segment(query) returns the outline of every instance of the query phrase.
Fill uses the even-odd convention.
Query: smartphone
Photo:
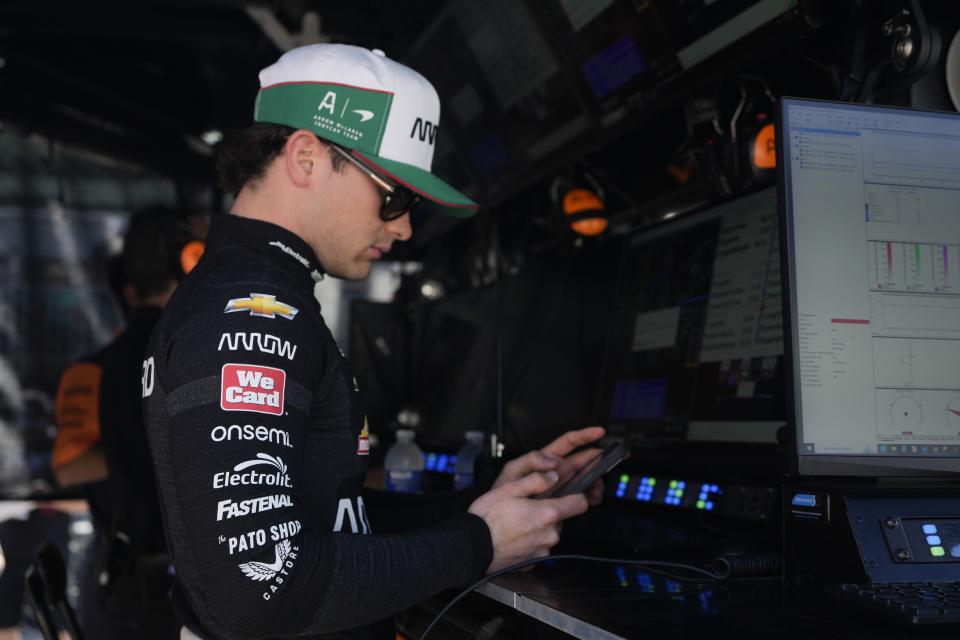
[[[601,453],[595,457],[574,474],[565,484],[545,493],[542,497],[556,498],[586,491],[596,480],[611,470],[626,458],[629,454],[629,449],[623,440],[615,440],[605,446]]]

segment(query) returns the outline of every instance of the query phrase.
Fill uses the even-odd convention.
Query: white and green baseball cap
[[[418,193],[442,212],[457,217],[468,217],[476,212],[478,204],[432,174],[431,169],[440,118],[439,96],[428,80],[412,69],[386,57],[382,51],[341,44],[318,44],[293,49],[281,56],[278,61],[260,72],[261,88],[256,98],[254,120],[312,130],[320,137],[350,150],[353,155],[394,181]]]

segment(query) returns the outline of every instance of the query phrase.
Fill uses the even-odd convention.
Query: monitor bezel
[[[788,204],[792,194],[788,177],[790,168],[786,151],[787,134],[785,124],[786,111],[790,105],[816,105],[854,109],[861,106],[872,110],[907,111],[919,114],[940,114],[960,118],[956,113],[790,97],[784,96],[777,100],[775,107],[776,166],[778,219],[780,227],[781,297],[783,308],[784,355],[787,413],[787,448],[792,474],[803,476],[887,477],[933,476],[955,478],[960,474],[960,457],[879,456],[819,454],[805,455],[797,438],[802,428],[799,383],[795,354],[799,349],[794,313],[796,290],[794,282],[792,230],[788,216]]]

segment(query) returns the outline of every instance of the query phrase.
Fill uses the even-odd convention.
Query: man
[[[124,329],[108,346],[70,366],[61,377],[56,402],[58,432],[53,451],[53,470],[61,486],[85,486],[96,532],[89,579],[81,584],[81,621],[90,636],[106,638],[168,638],[179,628],[167,597],[169,582],[167,555],[152,465],[139,401],[141,365],[153,327],[187,267],[181,261],[182,249],[193,241],[193,233],[175,211],[161,206],[133,215],[125,237],[121,263],[124,281],[121,293],[132,312]]]
[[[452,504],[386,513],[364,502],[368,430],[351,369],[324,323],[312,289],[325,274],[350,280],[368,277],[372,263],[411,235],[409,209],[421,200],[450,215],[469,216],[477,205],[429,173],[439,112],[439,97],[426,79],[378,52],[345,45],[315,45],[290,51],[262,72],[254,126],[223,142],[219,158],[222,187],[237,194],[231,213],[214,219],[203,260],[178,289],[157,326],[143,368],[145,414],[177,580],[174,602],[195,635],[212,638],[312,636],[349,629],[349,637],[393,637],[388,625],[367,626],[444,589],[469,583],[483,574],[547,552],[557,541],[560,521],[587,510],[585,495],[531,501],[593,454],[588,451],[563,460],[574,448],[600,438],[600,427],[574,432],[508,465],[492,490],[458,513]]]

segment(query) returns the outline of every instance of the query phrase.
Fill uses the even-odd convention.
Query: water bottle
[[[399,429],[396,433],[396,441],[388,450],[385,461],[386,487],[387,491],[406,493],[416,493],[421,491],[424,462],[423,453],[414,441],[414,431],[406,429]]]
[[[483,447],[484,433],[481,431],[467,431],[465,435],[466,439],[465,442],[458,452],[455,466],[454,481],[455,489],[467,489],[473,486],[475,478],[475,462]]]

